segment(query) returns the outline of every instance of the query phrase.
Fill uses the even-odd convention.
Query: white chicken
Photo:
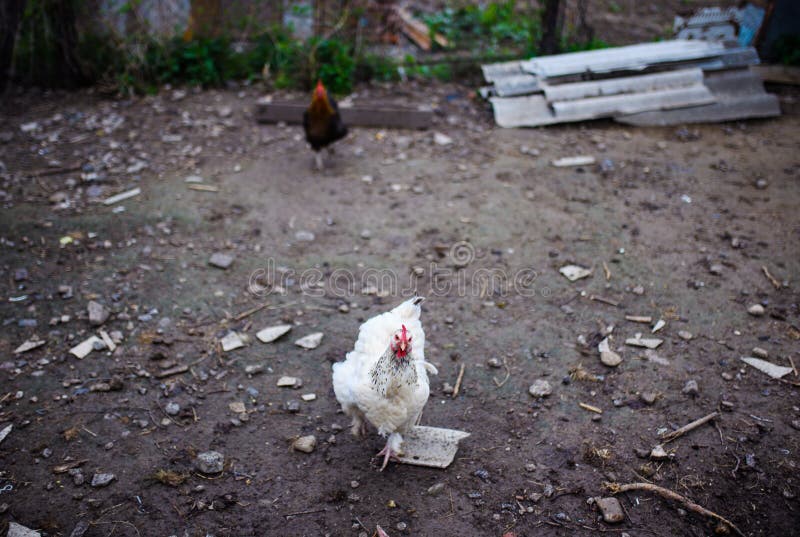
[[[385,468],[389,460],[402,454],[402,434],[418,424],[429,395],[429,383],[427,373],[437,374],[436,368],[424,359],[425,336],[420,319],[422,297],[415,297],[404,302],[390,311],[369,319],[360,327],[358,338],[352,351],[347,354],[345,361],[333,364],[333,385],[336,397],[345,413],[352,417],[352,433],[359,438],[366,433],[366,422],[371,423],[382,437],[388,436],[386,446],[377,454],[384,457],[381,471]]]

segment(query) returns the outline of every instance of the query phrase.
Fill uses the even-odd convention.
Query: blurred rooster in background
[[[386,445],[378,455],[383,457],[382,470],[389,460],[402,454],[403,434],[418,424],[429,395],[429,382],[427,373],[437,374],[436,368],[424,359],[425,336],[420,320],[422,297],[413,297],[391,310],[368,320],[360,327],[358,337],[353,350],[347,354],[345,361],[333,365],[333,385],[336,397],[345,413],[352,418],[352,431],[355,436],[363,436],[366,430],[366,422],[371,423],[382,437],[388,437]]]
[[[322,169],[322,157],[318,151],[326,147],[332,152],[329,146],[334,142],[346,136],[348,129],[341,119],[336,101],[330,96],[320,79],[315,89],[310,106],[304,113],[303,124],[307,141],[315,152],[316,165],[318,170]]]

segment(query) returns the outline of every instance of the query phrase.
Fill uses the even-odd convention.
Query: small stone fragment
[[[258,332],[256,336],[262,343],[271,343],[290,331],[293,325],[283,324],[284,325],[279,325],[267,327]]]
[[[210,258],[208,262],[210,265],[224,270],[229,268],[232,264],[234,260],[234,256],[220,252],[215,252]]]
[[[165,411],[168,415],[173,416],[177,416],[180,412],[181,408],[179,404],[175,402],[169,402],[165,407]]]
[[[87,304],[87,308],[89,317],[89,321],[92,326],[99,326],[105,323],[110,315],[110,311],[101,304],[95,301],[91,301]]]
[[[236,331],[231,331],[223,337],[220,341],[221,346],[223,351],[226,352],[240,348],[244,346],[244,343],[240,335]]]
[[[656,460],[664,460],[669,458],[669,455],[663,447],[662,445],[656,445],[651,451],[649,455],[651,459]]]
[[[445,487],[445,483],[441,482],[440,482],[433,485],[427,489],[427,494],[430,496],[436,496],[441,493],[444,489]]]
[[[302,387],[303,384],[301,379],[296,377],[288,376],[281,376],[277,382],[277,387],[290,387],[296,389]]]
[[[709,272],[714,275],[721,275],[723,271],[723,266],[720,264],[712,264],[709,268]]]
[[[301,395],[301,399],[306,402],[310,402],[316,400],[317,396],[313,393],[309,393]]]
[[[546,397],[552,393],[552,389],[551,385],[547,380],[541,379],[537,379],[529,388],[529,392],[531,396],[538,397]]]
[[[754,347],[752,350],[752,355],[759,358],[766,359],[768,358],[768,351],[762,348],[758,347]]]
[[[754,304],[748,307],[747,312],[751,315],[755,317],[762,317],[765,313],[765,308],[760,304]]]
[[[692,397],[696,397],[699,393],[699,389],[697,381],[693,380],[688,380],[685,384],[684,388],[682,390],[682,394],[688,395]]]
[[[307,335],[295,341],[295,345],[299,346],[308,350],[316,349],[320,344],[324,334],[323,332],[318,332]]]
[[[295,450],[300,451],[306,453],[310,453],[314,451],[317,442],[316,437],[312,435],[302,436],[298,438],[293,442],[292,447]]]
[[[591,275],[592,271],[583,267],[576,265],[567,265],[560,268],[559,271],[562,275],[566,277],[569,281],[573,282]]]
[[[206,474],[216,474],[222,472],[224,467],[224,456],[222,453],[215,451],[206,451],[198,454],[195,461],[195,468],[200,472]]]
[[[694,337],[692,333],[688,331],[684,330],[680,330],[677,335],[682,339],[688,341],[692,339]]]
[[[623,521],[625,517],[619,501],[613,497],[606,497],[604,498],[595,498],[595,502],[602,514],[604,521],[607,523],[615,524]]]
[[[15,522],[9,522],[8,528],[7,537],[39,537],[41,536],[40,532],[31,529]]]
[[[97,473],[92,476],[91,486],[95,488],[100,488],[108,486],[110,483],[116,479],[116,475],[109,473]]]
[[[657,398],[657,394],[654,392],[646,391],[640,393],[640,398],[645,404],[649,405],[653,405]]]
[[[244,403],[240,401],[236,401],[229,403],[229,408],[233,413],[237,414],[241,414],[246,412],[246,407]]]

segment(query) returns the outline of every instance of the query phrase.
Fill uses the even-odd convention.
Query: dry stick
[[[266,302],[258,306],[245,311],[235,316],[234,319],[236,321],[240,321],[249,316],[263,309],[269,305],[269,302]]]
[[[788,357],[789,360],[795,376],[796,378],[798,375],[798,371],[793,360],[791,356]]]
[[[664,435],[661,439],[664,444],[665,444],[704,424],[718,416],[719,412],[715,411],[684,426],[670,433]]]
[[[453,391],[452,398],[456,398],[459,392],[463,377],[465,370],[465,364],[462,363],[460,367],[459,373],[457,377],[455,386]]]
[[[682,504],[689,510],[698,514],[712,518],[730,527],[734,532],[742,537],[746,537],[732,522],[721,516],[695,503],[683,496],[671,490],[655,485],[647,483],[633,483],[621,485],[617,483],[605,483],[605,487],[613,494],[637,490],[642,490],[656,493],[665,498],[673,500]]]
[[[776,289],[780,289],[781,285],[781,283],[772,275],[771,274],[768,269],[765,265],[762,265],[761,269],[764,274],[770,282]]]
[[[607,304],[615,307],[619,307],[619,302],[617,302],[611,299],[596,295],[590,295],[590,300],[599,302]]]
[[[611,272],[608,266],[604,260],[602,264],[604,271],[606,280],[609,281],[611,278]]]
[[[510,377],[510,370],[505,359],[504,358],[503,364],[505,368],[506,372],[506,375],[502,382],[498,382],[498,380],[493,376],[493,380],[497,387],[498,388],[502,387],[508,380]]]

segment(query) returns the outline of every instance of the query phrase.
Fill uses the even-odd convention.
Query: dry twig
[[[456,398],[459,392],[465,370],[465,364],[462,363],[457,377],[452,396],[452,398]]]
[[[610,483],[605,483],[604,486],[613,494],[638,490],[648,491],[658,494],[664,498],[676,501],[684,505],[688,510],[701,515],[712,518],[729,527],[739,536],[744,537],[746,536],[729,520],[697,504],[685,497],[671,490],[655,485],[648,483],[632,483],[628,484]]]
[[[502,387],[508,380],[510,377],[510,370],[505,359],[502,361],[506,371],[506,375],[502,382],[498,381],[493,375],[493,380],[497,387],[498,388]]]
[[[684,426],[676,430],[666,434],[661,437],[662,443],[665,444],[685,434],[719,416],[719,412],[715,411]]]
[[[768,269],[765,265],[762,265],[761,269],[765,276],[776,289],[780,289],[781,285],[781,283],[772,275],[771,274]]]

